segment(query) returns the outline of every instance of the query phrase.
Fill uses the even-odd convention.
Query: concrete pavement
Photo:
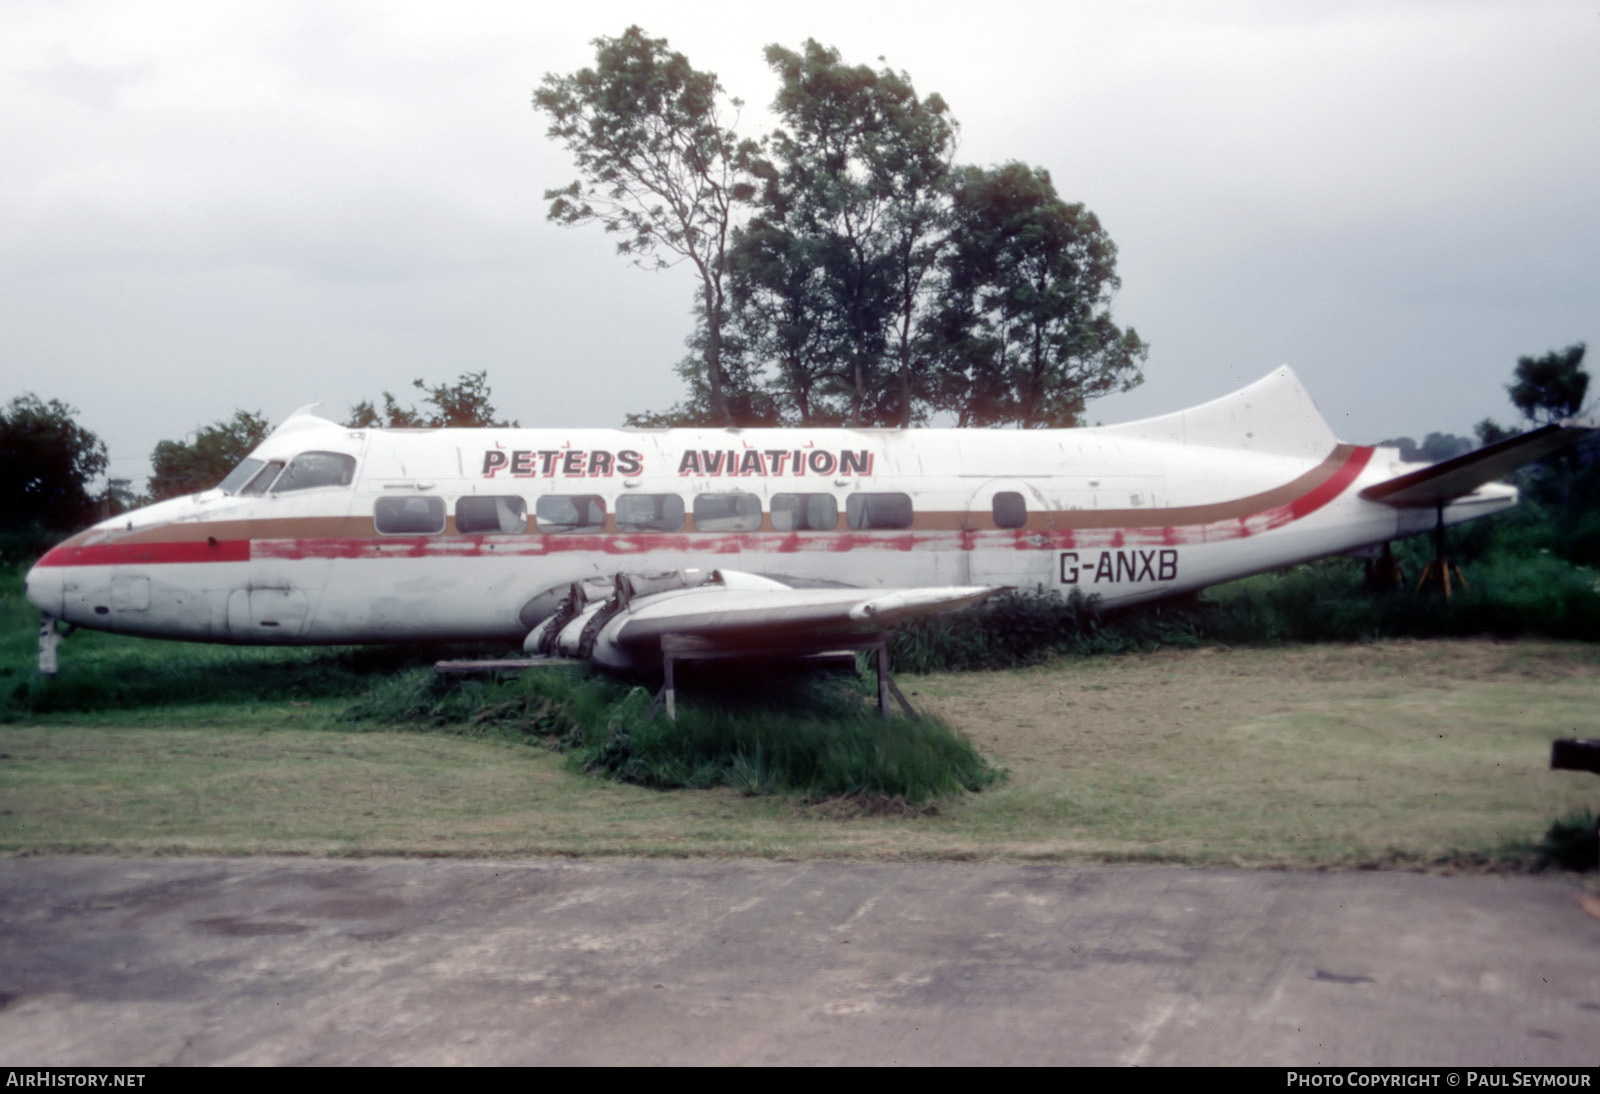
[[[1579,883],[1564,877],[1453,877],[1375,873],[1301,874],[1168,868],[803,862],[359,860],[52,857],[0,859],[0,1065],[323,1064],[960,1064],[1593,1065],[1600,1061],[1600,921],[1578,905]]]

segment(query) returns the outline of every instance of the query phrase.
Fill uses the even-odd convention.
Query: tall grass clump
[[[1467,585],[1454,587],[1448,601],[1436,591],[1415,592],[1413,587],[1377,592],[1366,587],[1362,564],[1351,559],[1330,559],[1240,581],[1208,591],[1205,600],[1210,609],[1199,617],[1200,629],[1214,640],[1231,644],[1367,640],[1388,637],[1534,636],[1581,641],[1600,641],[1600,575],[1543,551],[1520,557],[1499,553],[1460,565]],[[1421,563],[1408,569],[1412,576],[1420,572]]]
[[[1600,642],[1600,572],[1572,562],[1550,549],[1537,547],[1528,526],[1513,523],[1496,540],[1485,534],[1477,544],[1483,550],[1459,555],[1466,586],[1454,586],[1448,601],[1435,590],[1415,591],[1415,581],[1432,552],[1426,537],[1396,546],[1410,581],[1402,588],[1380,591],[1370,588],[1361,560],[1332,558],[1246,578],[1191,595],[1110,611],[1077,590],[1065,598],[1054,592],[1008,592],[972,608],[914,621],[896,632],[889,648],[897,670],[916,673],[1023,667],[1057,654],[1083,656],[1215,643],[1231,645],[1274,645],[1294,642],[1361,641],[1393,637],[1529,636]]]
[[[897,670],[915,673],[1006,669],[1038,663],[1053,654],[1117,653],[1169,645],[1196,645],[1206,638],[1192,598],[1179,598],[1135,611],[1104,612],[1095,598],[1075,589],[1065,597],[1054,591],[1033,592],[1009,591],[978,605],[962,610],[914,620],[896,631],[890,642],[891,660]]]
[[[343,714],[343,720],[539,742],[568,753],[578,767],[631,783],[660,789],[732,787],[747,793],[797,793],[818,799],[859,795],[921,803],[940,796],[979,789],[1000,777],[967,739],[939,720],[920,716],[885,721],[854,687],[788,674],[750,674],[722,682],[705,680],[682,690],[676,722],[659,710],[651,714],[651,692],[573,670],[539,669],[491,680],[440,682],[424,671],[409,673],[376,686]]]
[[[650,696],[638,689],[618,713],[605,743],[585,753],[585,766],[640,785],[663,787],[731,786],[747,793],[797,792],[812,798],[858,797],[900,799],[914,803],[986,787],[1001,777],[968,740],[939,719],[920,715],[886,720],[857,693],[820,683],[794,682],[760,704],[730,702],[723,695],[679,710],[677,722],[643,717]]]
[[[557,667],[472,679],[439,677],[430,669],[417,667],[375,682],[358,700],[339,715],[339,722],[431,729],[463,735],[543,742],[562,749],[580,748],[603,739],[608,719],[628,695],[628,689],[615,681],[566,668]]]

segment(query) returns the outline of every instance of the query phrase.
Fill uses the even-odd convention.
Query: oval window
[[[773,528],[778,531],[822,530],[833,530],[838,524],[838,506],[832,494],[813,493],[809,494],[774,494],[770,503],[770,515]]]
[[[374,507],[374,519],[376,530],[382,534],[438,534],[445,528],[445,504],[442,498],[423,496],[378,497]]]
[[[1016,529],[1024,527],[1027,521],[1027,509],[1024,497],[1019,492],[1003,491],[995,494],[992,500],[992,515],[995,526],[1001,529]]]
[[[555,534],[576,533],[597,533],[603,529],[606,510],[604,500],[596,495],[547,495],[537,499],[535,508],[536,522],[540,532]]]
[[[474,496],[457,499],[455,509],[456,532],[463,534],[516,534],[525,531],[527,524],[527,508],[525,500],[519,496]]]
[[[673,494],[629,494],[618,497],[616,501],[616,525],[620,532],[676,532],[683,528],[685,520],[685,507],[682,498]]]
[[[694,521],[696,530],[707,532],[730,532],[759,530],[761,523],[761,510],[760,499],[754,495],[742,493],[699,494],[694,500]]]
[[[911,528],[913,521],[913,506],[909,495],[902,493],[859,493],[849,495],[847,502],[847,521],[850,528],[859,530],[876,529],[900,529]]]

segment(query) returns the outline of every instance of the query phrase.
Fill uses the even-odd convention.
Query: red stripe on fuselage
[[[251,540],[226,540],[220,541],[145,542],[131,544],[110,543],[93,545],[59,546],[50,550],[35,564],[40,567],[59,567],[152,564],[228,562],[248,562],[251,557]]]
[[[1370,445],[1354,448],[1350,456],[1334,475],[1320,486],[1306,493],[1283,508],[1290,510],[1287,520],[1298,520],[1324,507],[1345,491],[1365,469],[1375,450]]]

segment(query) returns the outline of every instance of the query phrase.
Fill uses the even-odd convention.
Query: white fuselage
[[[1398,509],[1358,497],[1360,489],[1408,470],[1393,450],[1340,445],[1313,429],[1245,430],[1242,444],[1230,448],[1215,435],[1229,399],[1207,407],[1133,426],[1052,431],[864,430],[353,430],[314,418],[292,417],[252,455],[272,474],[315,464],[330,482],[286,475],[273,487],[249,483],[164,502],[101,523],[49,552],[27,576],[28,598],[44,612],[73,624],[123,633],[239,643],[352,643],[470,639],[522,640],[573,580],[697,567],[745,571],[799,583],[901,588],[1000,585],[1084,593],[1111,605],[1169,595],[1427,530],[1437,521],[1433,509]],[[1511,488],[1487,487],[1445,508],[1447,524],[1513,505]],[[1287,369],[1266,392],[1282,400],[1273,415],[1302,410]]]

